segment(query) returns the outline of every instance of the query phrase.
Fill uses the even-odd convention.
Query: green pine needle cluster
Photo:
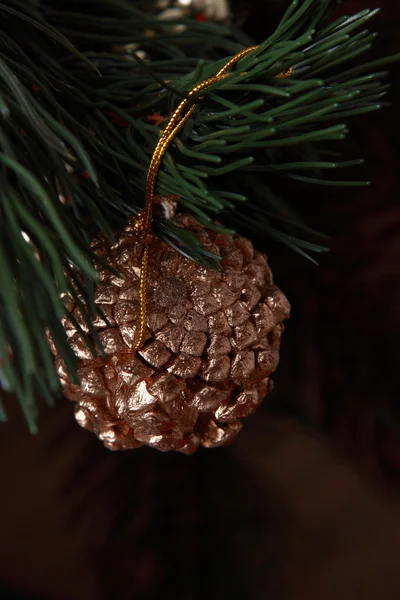
[[[92,299],[96,283],[95,258],[89,243],[98,230],[109,234],[143,206],[146,171],[162,125],[151,120],[155,112],[165,119],[194,85],[212,75],[234,54],[253,41],[225,26],[213,23],[200,23],[191,18],[162,22],[149,1],[133,0],[1,0],[0,39],[0,386],[17,394],[32,432],[36,429],[38,394],[50,402],[60,387],[44,332],[49,331],[72,377],[76,376],[76,361],[60,322],[62,315],[74,320],[64,307],[63,296],[70,295],[86,317],[89,331],[81,333],[95,355],[98,341],[91,325],[96,308]],[[158,181],[158,194],[178,194],[180,206],[209,226],[226,231],[235,228],[265,234],[308,256],[322,250],[295,209],[273,189],[271,182],[278,177],[324,186],[363,185],[367,182],[349,180],[344,170],[362,161],[331,160],[330,142],[345,138],[347,118],[379,109],[388,86],[381,83],[387,74],[383,69],[400,55],[354,66],[349,62],[369,49],[375,35],[364,28],[377,11],[367,10],[335,21],[331,15],[337,0],[293,0],[275,32],[252,53],[243,59],[230,75],[201,94],[200,105],[166,155]],[[154,232],[182,253],[207,266],[218,267],[218,260],[200,247],[195,238],[165,219],[157,218]],[[293,76],[282,80],[275,76],[293,66]],[[343,176],[329,174],[343,169]]]

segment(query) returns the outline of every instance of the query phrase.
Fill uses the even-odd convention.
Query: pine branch
[[[79,303],[86,322],[82,335],[95,355],[97,342],[92,322],[96,309],[93,300],[97,258],[90,248],[90,241],[99,230],[112,238],[112,231],[142,207],[147,166],[160,134],[160,126],[152,124],[153,116],[163,123],[182,97],[197,83],[216,72],[242,45],[227,27],[188,18],[163,23],[150,9],[152,3],[124,0],[70,1],[54,3],[44,0],[3,0],[0,45],[0,233],[0,375],[3,388],[17,393],[32,431],[36,428],[35,396],[39,393],[50,401],[59,386],[44,332],[48,330],[71,375],[75,373],[76,362],[59,319],[68,315],[61,297],[67,293]],[[327,177],[325,173],[349,168],[361,161],[325,161],[323,152],[334,141],[345,138],[347,118],[379,109],[387,90],[383,68],[400,55],[354,66],[350,61],[368,51],[375,36],[362,28],[377,12],[369,10],[334,21],[328,19],[337,3],[332,0],[307,0],[291,3],[276,31],[227,77],[201,94],[200,105],[167,155],[158,182],[158,194],[178,194],[180,205],[212,228],[245,228],[271,236],[306,256],[323,250],[293,207],[273,191],[274,178],[287,178],[316,185],[365,185],[361,182]],[[200,247],[196,239],[164,219],[155,222],[155,233],[185,255],[204,265],[218,267],[217,259]],[[83,282],[80,292],[71,284],[72,266],[80,272]],[[293,76],[282,80],[275,76],[293,66]]]

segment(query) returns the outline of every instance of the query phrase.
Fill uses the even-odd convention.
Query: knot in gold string
[[[139,350],[145,341],[146,331],[147,278],[149,255],[149,249],[152,237],[152,224],[156,182],[162,161],[171,143],[176,135],[198,107],[198,103],[191,101],[192,98],[219,81],[226,76],[229,70],[244,57],[258,47],[254,46],[245,49],[235,55],[214,75],[200,83],[190,90],[187,95],[188,97],[181,102],[173,113],[156,146],[150,162],[147,174],[145,193],[145,207],[137,216],[134,226],[138,243],[142,245],[141,265],[139,291],[139,303],[140,307],[139,322],[139,330],[133,352]],[[288,78],[292,73],[293,67],[276,76],[276,78]]]

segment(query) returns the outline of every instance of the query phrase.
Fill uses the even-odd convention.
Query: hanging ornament
[[[243,237],[226,235],[206,228],[189,215],[181,215],[175,222],[195,235],[203,248],[220,257],[221,271],[206,268],[187,259],[152,234],[153,213],[157,202],[174,217],[176,196],[161,200],[154,193],[162,161],[171,143],[197,107],[196,96],[222,78],[244,57],[256,48],[250,47],[233,56],[216,74],[195,86],[173,112],[154,150],[147,173],[144,209],[117,234],[114,246],[101,235],[91,246],[118,275],[110,275],[110,271],[99,267],[102,284],[96,288],[95,302],[100,306],[102,317],[91,323],[107,356],[94,358],[78,328],[89,334],[88,324],[78,305],[69,305],[73,319],[64,318],[64,325],[72,348],[80,361],[78,368],[79,385],[70,381],[65,365],[53,346],[58,372],[66,397],[77,403],[76,416],[81,426],[94,431],[110,449],[134,448],[146,444],[164,451],[171,450],[192,453],[200,446],[213,447],[230,442],[241,428],[241,418],[251,415],[271,389],[270,377],[278,365],[278,353],[284,320],[288,318],[290,309],[287,299],[273,283],[266,256],[254,250],[252,243]]]
[[[241,419],[253,413],[271,389],[271,375],[278,365],[280,340],[284,321],[289,315],[289,304],[282,292],[274,285],[266,256],[256,251],[249,239],[214,232],[201,225],[192,216],[182,215],[175,220],[181,227],[194,233],[204,247],[221,257],[221,271],[205,268],[185,258],[156,237],[150,246],[147,271],[148,283],[145,340],[141,350],[134,351],[140,325],[140,256],[137,250],[137,235],[134,226],[128,226],[116,235],[116,242],[112,247],[102,235],[92,244],[95,251],[120,273],[118,277],[100,269],[102,284],[97,287],[95,301],[107,319],[99,317],[93,322],[108,358],[93,358],[80,334],[68,320],[64,320],[70,344],[78,358],[80,385],[72,384],[60,356],[55,359],[65,396],[76,403],[75,414],[79,425],[97,434],[107,447],[113,450],[135,448],[144,444],[166,451],[171,449],[190,454],[200,445],[209,448],[229,443],[241,429]],[[71,304],[69,309],[83,329],[89,332],[78,306]]]

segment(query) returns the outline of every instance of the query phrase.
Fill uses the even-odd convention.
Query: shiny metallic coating
[[[133,349],[140,325],[139,289],[140,285],[140,254],[134,252],[135,232],[128,227],[115,235],[116,243],[112,247],[103,239],[93,244],[121,275],[117,277],[101,273],[103,283],[96,291],[97,302],[108,322],[99,316],[94,323],[109,356],[105,360],[100,357],[94,359],[70,321],[64,320],[71,346],[79,359],[80,386],[72,384],[61,359],[57,357],[57,370],[67,397],[76,403],[76,419],[81,426],[97,434],[106,446],[112,450],[134,448],[145,444],[163,451],[172,450],[190,454],[200,446],[209,448],[228,443],[236,436],[242,426],[241,420],[254,412],[271,388],[271,376],[279,361],[279,348],[284,319],[289,317],[290,306],[282,292],[275,286],[265,256],[255,251],[250,241],[238,236],[230,236],[207,230],[191,216],[181,214],[175,222],[216,248],[222,260],[222,273],[199,266],[183,257],[157,238],[153,240],[149,253],[148,272],[158,273],[153,286],[147,289],[147,318],[144,343],[139,351]],[[241,253],[241,257],[227,258],[234,250]],[[77,307],[72,304],[68,308],[76,315]]]

